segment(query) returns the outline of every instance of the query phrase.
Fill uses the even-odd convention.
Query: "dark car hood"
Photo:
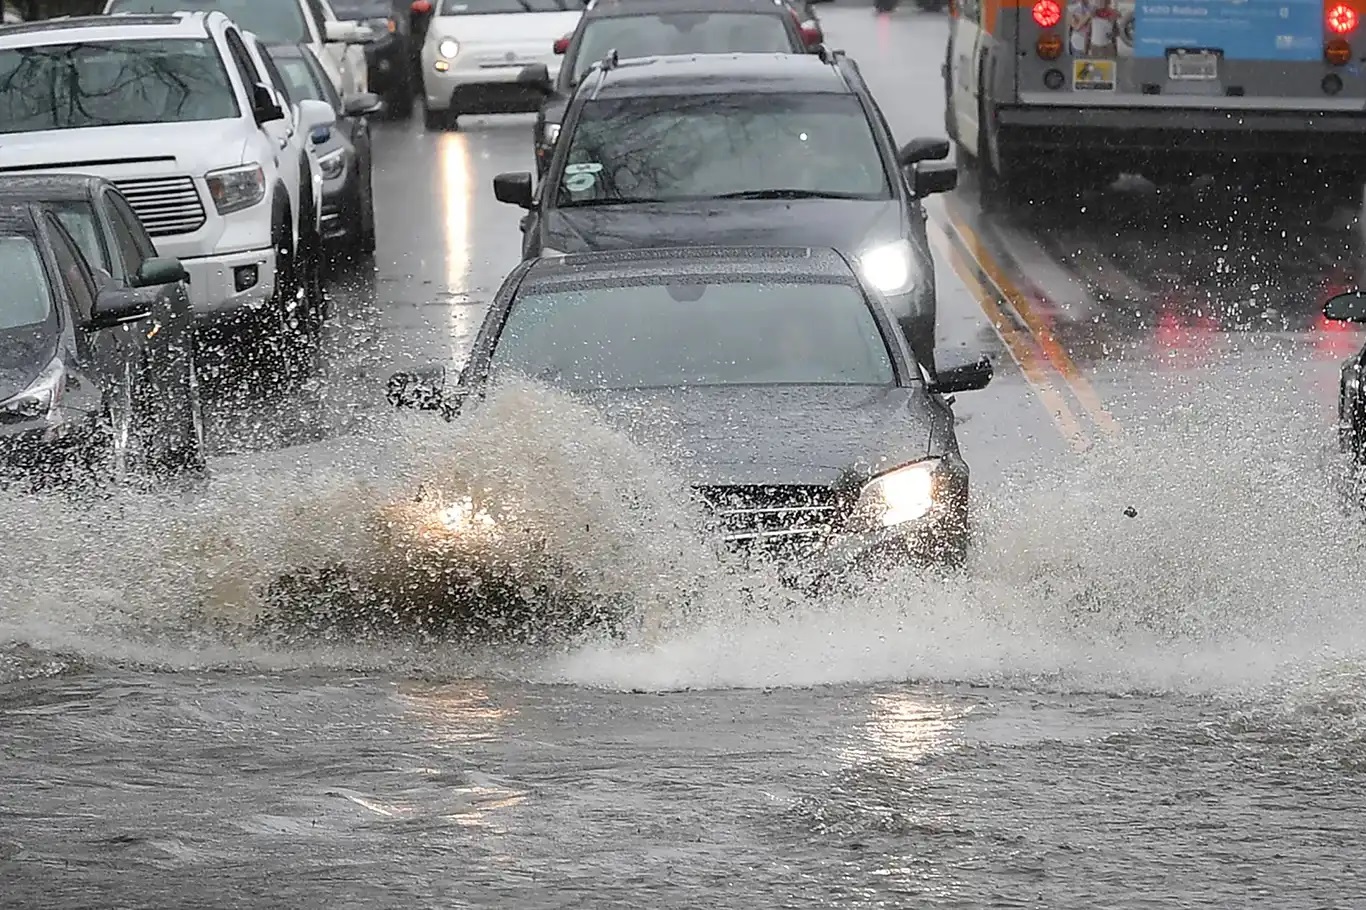
[[[577,394],[601,412],[607,421],[637,443],[663,456],[685,480],[694,485],[768,484],[831,485],[845,479],[852,482],[901,464],[944,452],[944,430],[921,389],[835,386],[772,386],[764,387],[699,387],[658,390],[617,390]]]
[[[853,254],[868,244],[904,237],[897,200],[817,200],[727,200],[553,209],[547,213],[543,242],[549,248],[569,253],[651,247],[704,245],[723,246],[828,246]]]
[[[56,327],[40,326],[0,331],[0,401],[8,400],[30,386],[55,355],[57,343]]]

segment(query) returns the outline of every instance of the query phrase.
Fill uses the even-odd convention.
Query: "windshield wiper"
[[[605,206],[658,203],[667,202],[671,200],[643,197],[634,197],[630,198],[612,198],[570,201],[559,203],[557,208]]]
[[[840,192],[796,189],[768,189],[743,191],[721,194],[710,198],[723,199],[751,199],[755,200],[776,199],[860,199],[866,198],[863,194],[847,193]]]

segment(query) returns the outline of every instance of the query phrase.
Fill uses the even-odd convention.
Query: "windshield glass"
[[[0,331],[41,324],[47,320],[51,311],[51,294],[38,250],[30,238],[21,236],[0,236],[0,275],[4,275],[4,294],[0,294]]]
[[[391,17],[394,13],[394,3],[390,0],[332,0],[331,5],[336,16],[343,20],[376,19],[385,19]]]
[[[794,284],[759,281],[692,285],[604,287],[527,295],[513,304],[493,356],[491,376],[512,372],[573,390],[689,386],[796,384],[885,385],[894,382],[894,370],[882,334],[859,288],[841,284]]]
[[[569,10],[581,10],[583,5],[574,0],[444,0],[439,13],[444,16],[455,15],[497,14],[532,12],[557,12]]]
[[[115,0],[107,12],[153,13],[167,13],[179,11],[222,11],[242,29],[253,32],[267,45],[309,43],[313,42],[299,0]]]
[[[59,220],[76,242],[81,252],[92,267],[112,274],[112,267],[106,247],[102,241],[93,210],[89,204],[72,202],[58,204],[51,207]]]
[[[330,102],[323,94],[308,64],[304,59],[297,57],[274,56],[274,59],[286,83],[287,94],[293,101],[314,100]]]
[[[772,94],[736,95],[730,94],[633,98],[587,103],[571,135],[566,167],[560,177],[557,197],[559,206],[647,201],[687,201],[766,191],[784,191],[849,198],[890,198],[888,181],[868,120],[856,96],[839,94],[782,95]]]
[[[576,81],[611,50],[616,49],[621,58],[708,53],[779,53],[799,51],[780,16],[749,13],[712,13],[642,15],[595,19],[585,25],[574,63],[574,77]]]
[[[206,40],[176,39],[38,46],[0,51],[0,132],[12,133],[132,124],[230,119],[239,115],[236,99],[214,44]]]

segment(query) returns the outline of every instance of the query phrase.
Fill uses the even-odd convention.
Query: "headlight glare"
[[[547,146],[553,145],[556,141],[560,132],[561,124],[555,123],[545,124],[543,143]]]
[[[212,199],[220,215],[225,215],[249,208],[261,202],[265,196],[265,174],[260,164],[252,163],[242,166],[223,169],[206,174],[205,179]]]
[[[866,281],[882,293],[890,295],[903,293],[910,290],[918,279],[917,269],[913,249],[907,240],[899,240],[873,248],[859,257],[859,264]]]
[[[345,149],[339,148],[318,158],[319,169],[323,178],[327,180],[333,180],[341,177],[344,173],[346,164]]]
[[[936,476],[940,463],[939,459],[929,459],[896,469],[872,479],[862,490],[856,510],[870,525],[886,528],[917,520],[929,513],[935,505]]]
[[[452,59],[458,55],[460,48],[459,43],[453,39],[447,38],[440,41],[437,47],[438,53],[442,58]]]

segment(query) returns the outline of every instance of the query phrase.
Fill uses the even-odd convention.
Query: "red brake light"
[[[431,12],[431,3],[427,0],[414,0],[410,8],[412,13],[419,15],[425,15]]]
[[[553,47],[553,53],[556,55],[563,55],[567,52],[570,42],[570,36],[563,36],[555,40]]]
[[[1329,8],[1325,14],[1325,21],[1329,30],[1335,34],[1342,35],[1348,34],[1357,28],[1359,20],[1357,11],[1352,7],[1344,3],[1337,3]]]
[[[1035,22],[1042,28],[1052,28],[1058,25],[1062,18],[1062,10],[1058,0],[1037,0],[1032,9],[1032,15]]]
[[[821,29],[817,26],[811,23],[806,23],[801,25],[800,30],[802,39],[805,45],[809,47],[813,47],[823,42],[823,34]]]

